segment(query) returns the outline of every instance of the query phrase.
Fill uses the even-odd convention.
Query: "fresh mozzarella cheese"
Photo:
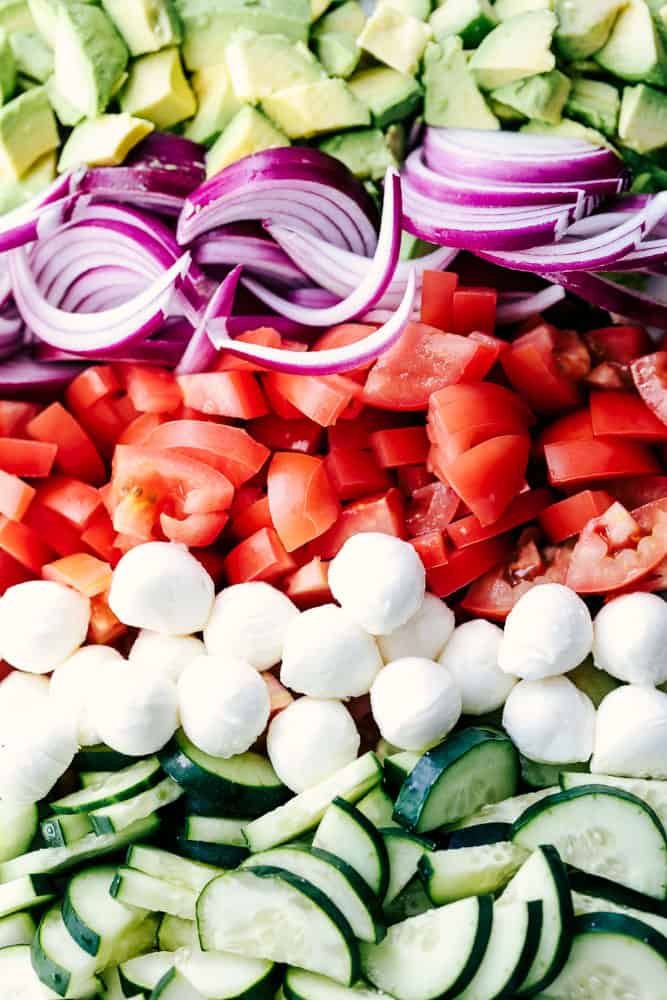
[[[384,663],[410,656],[436,660],[454,631],[455,621],[454,613],[443,601],[432,594],[427,593],[418,611],[404,624],[388,635],[378,636],[377,641]]]
[[[209,654],[226,654],[242,659],[260,671],[274,667],[282,658],[285,633],[291,621],[299,615],[298,610],[289,598],[277,589],[264,582],[249,582],[228,587],[220,593],[216,599],[212,614],[204,632],[204,640]]]
[[[124,662],[111,671],[105,671],[95,695],[93,707],[92,722],[99,733],[102,741],[113,749],[131,756],[152,755],[165,746],[178,727],[179,721],[176,685],[160,670],[137,670],[130,662]]]
[[[139,668],[158,669],[164,672],[175,684],[187,666],[197,657],[205,654],[206,650],[203,641],[193,636],[166,635],[144,629],[138,635],[130,651],[128,658],[131,663]]]
[[[248,663],[228,655],[200,656],[187,667],[178,683],[179,706],[182,726],[187,736],[200,750],[215,756],[227,758],[247,751],[266,728],[270,713],[270,698],[267,686],[258,672]]]
[[[124,624],[165,634],[184,635],[200,631],[205,627],[211,614],[214,598],[214,584],[206,570],[185,546],[164,542],[152,542],[134,547],[121,558],[115,569],[109,596],[109,607]]]
[[[50,696],[56,707],[56,711],[69,713],[76,727],[77,738],[80,746],[91,746],[101,742],[101,738],[93,720],[93,707],[98,686],[103,680],[105,672],[112,671],[125,661],[119,652],[112,647],[101,645],[90,645],[79,649],[55,670],[51,678],[50,687]]]
[[[285,634],[281,674],[281,680],[284,685],[296,692],[318,698],[344,698],[360,696],[368,692],[382,665],[382,661],[375,640],[348,615],[346,611],[332,604],[328,604],[305,611],[291,621]]]
[[[630,777],[667,780],[667,694],[648,686],[624,685],[607,695],[599,706],[596,727],[594,752],[591,764],[591,772]]]
[[[518,679],[500,669],[498,659],[503,633],[502,629],[487,621],[480,619],[467,622],[457,627],[439,658],[439,662],[449,669],[461,693],[463,714],[481,715],[501,708]]]
[[[45,676],[26,673],[19,671],[12,671],[0,684],[0,742],[7,740],[16,729],[23,729],[26,724],[26,719],[30,719],[49,700],[50,686],[49,679]]]
[[[375,532],[357,534],[347,540],[330,565],[328,579],[332,594],[352,619],[373,635],[389,635],[410,620],[418,611],[424,599],[425,589],[425,573],[423,565],[413,546],[393,536]]]
[[[563,674],[579,665],[591,651],[593,640],[592,620],[586,604],[574,591],[560,584],[553,583],[536,586],[523,595],[508,616],[499,654],[499,664],[502,670],[523,679],[534,680]]]
[[[360,744],[360,737],[353,719],[349,712],[340,701],[304,697],[295,701],[272,720],[267,737],[268,755],[278,776],[288,788],[297,793],[301,792],[324,780],[353,761],[357,756]]]
[[[16,668],[38,674],[49,673],[75,651],[85,640],[90,618],[90,601],[71,589],[50,581],[31,581],[9,588],[0,600],[0,657]]]
[[[393,662],[384,667],[377,677],[371,690],[371,706],[373,716],[383,738],[402,750],[421,750],[434,745],[444,738],[459,720],[462,708],[461,694],[450,672],[442,665],[424,658],[408,657]]]
[[[35,709],[29,719],[24,718],[22,729],[16,729],[8,736],[4,733],[0,749],[0,799],[6,799],[21,803],[33,803],[45,798],[72,763],[77,749],[77,742],[73,720],[61,713],[54,713],[48,701],[44,700],[40,707]]]
[[[667,603],[655,594],[637,592],[618,597],[602,608],[597,615],[594,624],[593,656],[596,666],[620,680],[635,684],[658,685],[667,682]]]
[[[521,681],[511,691],[506,701],[503,716],[503,726],[521,753],[531,761],[550,764],[561,764],[588,761],[592,753],[596,720],[596,710],[591,700],[563,675],[534,681]]]

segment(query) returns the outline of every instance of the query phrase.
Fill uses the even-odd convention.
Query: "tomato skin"
[[[6,592],[9,588],[16,585],[27,581],[33,578],[33,573],[7,553],[0,548],[0,596]],[[1,669],[5,674],[5,664],[3,663]]]
[[[218,537],[224,528],[228,520],[228,515],[224,512],[215,512],[191,514],[182,519],[175,518],[163,512],[160,516],[160,526],[167,539],[191,547],[205,547],[212,544]]]
[[[135,409],[140,413],[170,413],[179,408],[183,401],[181,390],[175,376],[171,372],[161,368],[136,365],[123,366],[123,376],[127,393]]]
[[[583,529],[590,519],[598,516],[606,511],[613,502],[612,497],[604,491],[596,490],[584,490],[548,506],[538,514],[538,520],[542,529],[551,542],[555,544],[566,540],[578,534]]]
[[[470,448],[492,437],[522,433],[535,421],[532,413],[514,393],[502,386],[491,383],[452,385],[434,394],[430,400],[427,429],[431,441],[440,448],[445,462],[453,461]]]
[[[110,460],[116,443],[130,421],[121,416],[116,405],[116,400],[109,398],[102,398],[86,409],[82,409],[75,413],[76,419],[84,430],[94,442],[101,456]]]
[[[504,535],[461,549],[450,551],[448,562],[444,565],[434,567],[427,571],[427,588],[439,597],[444,598],[460,590],[494,567],[503,562],[510,557],[512,549],[511,541]]]
[[[250,433],[254,439],[271,451],[295,451],[307,454],[315,454],[320,448],[323,437],[323,428],[309,419],[300,416],[296,419],[284,420],[274,413],[254,421],[250,426]]]
[[[119,554],[114,546],[116,532],[113,527],[113,523],[105,508],[100,507],[95,514],[85,530],[81,533],[81,541],[86,548],[113,566],[119,560]]]
[[[243,342],[273,348],[280,348],[282,343],[280,334],[275,329],[268,327],[263,327],[253,331],[247,331],[239,335],[234,339]],[[264,370],[258,363],[242,358],[235,357],[222,349],[219,358],[213,367],[214,371],[222,372],[227,371],[247,371],[256,372]]]
[[[237,487],[246,482],[259,472],[269,457],[269,449],[257,441],[242,429],[205,420],[176,420],[159,425],[150,433],[145,446],[156,449],[177,449],[201,462],[210,465],[225,476]]]
[[[409,466],[400,467],[397,471],[397,478],[399,487],[406,496],[411,496],[418,490],[434,482],[434,477],[429,471],[425,464],[421,465]]]
[[[505,435],[490,439],[472,448],[447,466],[446,473],[450,485],[485,527],[497,521],[521,490],[524,483],[530,448],[530,438],[525,435]]]
[[[312,350],[317,351],[332,349],[347,346],[365,339],[378,329],[377,325],[357,323],[345,323],[332,328],[320,336],[313,345]],[[366,373],[374,362],[370,362],[362,367],[346,373],[346,377],[361,384],[365,383]]]
[[[388,490],[391,486],[391,482],[386,471],[379,466],[370,452],[351,448],[336,448],[329,451],[324,460],[329,479],[340,500],[355,500]]]
[[[278,415],[290,419],[299,418],[305,416],[322,427],[329,427],[336,423],[353,398],[353,393],[349,387],[355,384],[349,379],[338,382],[326,381],[320,377],[308,375],[296,375],[274,372],[264,376],[264,384],[271,399],[272,407]],[[281,412],[276,408],[276,395],[289,405],[289,410]]]
[[[38,414],[41,408],[38,404],[15,400],[0,400],[0,437],[20,437],[24,434],[26,425]]]
[[[340,504],[327,475],[325,463],[322,459],[291,452],[275,453],[269,468],[267,485],[270,514],[275,529],[286,550],[290,553],[324,534],[337,521],[340,511]]]
[[[332,559],[340,550],[347,539],[358,533],[367,532],[378,532],[392,535],[405,539],[407,534],[404,517],[404,500],[399,490],[394,488],[381,496],[353,502],[343,509],[337,521],[324,535],[309,546],[310,553],[326,560]]]
[[[328,583],[328,570],[329,564],[316,556],[309,562],[298,569],[284,581],[284,588],[287,595],[302,611],[332,601],[332,597]]]
[[[49,580],[71,587],[83,595],[90,598],[107,592],[111,585],[112,577],[112,569],[110,565],[86,553],[79,553],[42,566],[42,578]]]
[[[565,415],[550,423],[539,435],[534,444],[534,453],[539,456],[544,456],[544,450],[546,446],[555,443],[574,441],[591,441],[594,437],[590,409],[584,408]]]
[[[609,362],[626,366],[636,359],[651,351],[652,343],[647,331],[643,327],[618,325],[601,328],[585,332],[582,336],[594,360],[600,363]]]
[[[230,532],[236,539],[241,540],[248,537],[263,528],[273,527],[273,522],[271,516],[268,496],[263,496],[250,504],[234,516],[230,524]]]
[[[545,445],[545,454],[550,482],[554,485],[565,485],[598,481],[620,477],[652,474],[661,472],[660,465],[645,445],[637,442],[599,438],[591,440],[573,440]]]
[[[36,493],[35,489],[13,474],[0,470],[0,514],[12,520],[21,521],[29,507]]]
[[[547,489],[535,489],[522,492],[512,501],[503,515],[491,525],[484,527],[473,514],[457,520],[447,526],[447,532],[450,539],[458,549],[477,543],[504,533],[535,519],[553,499],[553,494]]]
[[[177,380],[182,392],[184,404],[204,414],[248,420],[264,416],[268,411],[265,397],[254,375],[248,372],[230,371],[177,376]]]
[[[56,552],[48,545],[25,523],[12,521],[4,517],[0,517],[0,548],[15,560],[36,575],[40,574],[43,566],[53,560]]]
[[[36,441],[57,445],[56,467],[66,475],[97,485],[105,481],[106,473],[104,464],[92,440],[73,416],[58,403],[53,403],[29,422],[26,427],[26,432],[30,438]]]
[[[425,462],[428,454],[429,445],[425,428],[420,426],[377,431],[370,436],[371,445],[379,466],[385,469],[409,465],[418,465]]]
[[[68,407],[76,413],[79,409],[86,409],[95,404],[98,400],[121,393],[121,385],[112,366],[108,365],[95,365],[87,368],[74,378],[65,391],[65,397]]]
[[[73,555],[81,552],[85,547],[85,543],[78,529],[61,515],[53,511],[34,500],[25,515],[22,523],[34,533],[38,538],[48,540],[48,544],[54,553],[50,559],[44,560],[48,562],[53,561],[56,554],[62,557]]]
[[[581,394],[578,384],[561,370],[557,362],[557,342],[559,331],[548,324],[542,324],[514,341],[500,357],[500,362],[510,383],[528,405],[537,413],[550,414],[576,408],[581,403]]]
[[[414,547],[421,559],[426,570],[446,564],[448,560],[448,553],[442,531],[431,531],[419,535],[410,539],[410,543]]]
[[[127,633],[128,629],[115,615],[111,610],[108,604],[107,594],[101,594],[91,598],[91,615],[87,639],[90,643],[108,645],[115,642]]]
[[[0,469],[9,474],[34,478],[44,478],[50,476],[57,454],[57,444],[29,441],[16,438],[0,438]]]
[[[152,413],[143,413],[133,419],[122,432],[117,443],[121,444],[136,445],[140,446],[147,443],[153,431],[165,421],[163,415]]]
[[[459,498],[452,488],[439,481],[428,484],[414,491],[406,509],[405,522],[408,533],[412,538],[436,531],[443,533],[453,519],[460,504]]]
[[[657,418],[654,414],[638,396],[630,392],[608,391],[592,393],[590,397],[590,408],[593,431],[596,436],[627,438],[646,441],[667,441],[667,425]]]
[[[662,423],[667,424],[667,350],[663,350],[636,359],[631,365],[631,372],[636,387],[645,404]]]
[[[286,551],[274,529],[264,528],[243,541],[228,553],[224,561],[225,571],[229,584],[233,584],[258,580],[269,582],[274,582],[296,569],[296,563]]]
[[[454,272],[432,271],[425,271],[422,280],[421,323],[437,328],[443,331],[454,331],[454,294],[458,284],[458,275]]]
[[[466,335],[476,331],[493,335],[496,325],[497,293],[496,289],[477,287],[463,287],[459,286],[453,294],[452,313],[452,324],[451,328],[454,333]]]
[[[521,579],[513,580],[508,565],[503,565],[491,570],[471,584],[461,604],[461,608],[469,614],[503,623],[512,609],[518,601],[527,591],[540,584],[547,583],[565,583],[571,556],[570,549],[562,549],[546,549],[542,554],[537,550],[539,559],[545,558],[546,565],[531,579]]]
[[[98,490],[88,484],[70,477],[54,476],[38,488],[37,499],[40,504],[59,514],[80,530],[85,530],[102,505],[102,500]]]

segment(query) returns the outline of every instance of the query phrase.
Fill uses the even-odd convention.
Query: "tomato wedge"
[[[36,416],[40,409],[37,404],[15,400],[0,400],[0,437],[19,437],[24,433],[27,423]]]
[[[550,482],[554,485],[564,485],[613,479],[617,477],[642,475],[659,473],[661,469],[657,460],[646,445],[636,442],[598,438],[591,440],[573,440],[545,445],[545,454]]]
[[[412,538],[435,531],[441,534],[448,526],[455,515],[460,503],[459,497],[451,487],[444,483],[438,481],[426,485],[414,491],[406,508],[405,522],[408,533]]]
[[[230,524],[230,533],[239,540],[246,538],[263,528],[274,527],[270,512],[268,496],[263,496],[235,514]]]
[[[359,387],[352,379],[333,376],[328,380],[308,375],[297,375],[275,372],[264,376],[264,385],[271,402],[272,407],[279,416],[289,420],[305,416],[322,427],[328,427],[335,424],[354,398],[354,390],[358,392]],[[276,404],[281,399],[288,405],[288,409],[281,411]]]
[[[421,426],[408,427],[382,430],[372,433],[370,439],[372,448],[379,465],[383,468],[396,468],[407,465],[417,465],[425,462],[428,454],[429,444],[425,428]]]
[[[421,322],[426,325],[437,328],[443,331],[454,331],[453,318],[454,293],[458,285],[458,276],[455,272],[431,271],[425,271],[422,280]]]
[[[427,570],[427,588],[437,596],[444,598],[462,589],[491,569],[509,558],[512,550],[512,545],[508,536],[502,536],[450,552],[447,563]]]
[[[87,368],[72,380],[66,390],[65,397],[68,407],[75,412],[82,409],[86,409],[100,400],[121,392],[121,385],[113,368],[108,365],[96,365]]]
[[[55,553],[52,547],[45,542],[34,530],[25,523],[12,521],[0,515],[0,549],[6,553],[31,572],[39,575],[43,566],[53,560]]]
[[[524,483],[530,448],[530,439],[526,434],[516,435],[505,435],[490,439],[472,448],[446,467],[446,475],[450,485],[485,527],[493,523],[504,513],[511,502],[520,492]]]
[[[410,539],[410,543],[414,547],[421,559],[426,570],[445,565],[448,561],[449,556],[442,531],[430,531],[419,535]]]
[[[269,449],[257,441],[243,429],[204,420],[179,420],[165,423],[153,428],[146,441],[146,445],[151,448],[178,449],[198,461],[211,465],[225,476],[237,487],[246,482],[260,471],[270,454]]]
[[[660,351],[638,358],[631,365],[632,377],[639,393],[646,405],[663,424],[667,424],[667,351]]]
[[[473,515],[460,518],[447,526],[447,532],[453,544],[459,549],[502,534],[535,519],[553,499],[553,495],[549,489],[535,489],[522,492],[512,501],[503,515],[491,525],[485,526]]]
[[[13,474],[0,470],[0,513],[12,520],[21,521],[29,507],[36,492],[34,488]]]
[[[87,597],[94,597],[109,590],[112,580],[112,569],[110,565],[86,553],[79,553],[42,566],[42,578],[71,587]]]
[[[227,371],[178,376],[178,380],[185,405],[205,414],[241,419],[252,419],[265,415],[268,411],[265,397],[256,378],[252,373],[244,371]]]
[[[386,471],[380,467],[369,452],[352,448],[336,448],[329,451],[325,458],[325,463],[328,476],[338,497],[342,500],[356,500],[388,490],[392,484]]]
[[[308,454],[315,454],[321,446],[324,431],[322,427],[307,418],[300,417],[286,421],[275,414],[271,414],[252,422],[250,429],[253,438],[271,451],[296,451]]]
[[[0,438],[0,469],[10,474],[32,478],[44,478],[49,476],[53,467],[58,450],[56,444],[33,441],[28,441],[16,438]]]
[[[542,324],[533,330],[520,336],[501,356],[500,362],[510,383],[532,409],[539,413],[549,414],[576,408],[580,404],[581,396],[578,381],[584,378],[590,369],[590,358],[583,344],[565,331],[560,331],[548,324]]]
[[[493,335],[496,325],[497,293],[496,289],[475,287],[459,287],[454,291],[452,306],[452,322],[451,329],[454,333],[467,335],[476,331]]]
[[[53,403],[30,421],[26,427],[26,432],[31,439],[40,442],[57,445],[56,467],[64,474],[96,485],[105,481],[106,473],[105,466],[92,440],[73,416],[59,403]]]
[[[428,430],[431,441],[439,447],[446,461],[452,461],[470,448],[492,437],[523,433],[534,421],[533,415],[518,396],[503,386],[488,382],[475,384],[461,384],[447,387],[433,394],[429,402]]]
[[[273,348],[281,348],[281,336],[275,329],[268,327],[262,327],[252,331],[247,331],[239,335],[235,339],[242,342]],[[214,366],[214,371],[260,371],[265,370],[257,362],[235,357],[222,349],[219,359]]]
[[[39,503],[44,506],[59,514],[82,531],[86,529],[102,504],[102,499],[98,490],[86,483],[69,477],[55,476],[39,487],[37,497]]]
[[[167,539],[191,547],[205,547],[212,544],[218,537],[224,528],[228,520],[228,515],[224,512],[215,512],[191,514],[181,519],[175,518],[163,512],[160,515],[160,526]]]
[[[618,325],[591,330],[584,333],[583,338],[593,359],[598,363],[610,362],[625,366],[629,365],[634,360],[651,351],[651,340],[644,327]]]
[[[88,641],[92,643],[106,645],[113,643],[127,633],[128,629],[115,615],[110,609],[106,593],[91,598],[91,614],[88,635]]]
[[[590,408],[593,431],[596,436],[627,438],[651,442],[667,441],[667,425],[660,420],[636,394],[628,392],[616,391],[594,392],[590,397]]]
[[[549,424],[540,434],[534,444],[534,451],[536,455],[544,455],[544,449],[546,445],[558,442],[575,441],[585,441],[594,439],[591,415],[589,409],[585,408],[565,415]]]
[[[404,500],[399,490],[394,488],[381,496],[353,502],[344,508],[335,524],[321,537],[311,544],[309,550],[312,554],[328,560],[333,558],[340,550],[347,539],[358,533],[367,532],[378,532],[406,538]]]
[[[182,393],[176,378],[172,372],[160,368],[137,365],[123,366],[124,381],[127,393],[134,407],[138,412],[155,413],[170,413],[178,409],[183,401]]]
[[[333,601],[328,582],[328,568],[329,564],[316,556],[309,562],[297,570],[285,580],[285,592],[300,609],[304,610]]]
[[[324,460],[315,457],[291,452],[275,453],[269,469],[267,483],[269,506],[272,521],[278,535],[286,550],[291,552],[325,533],[336,521],[340,512],[340,504],[328,477]]]
[[[551,542],[555,544],[577,535],[585,526],[589,520],[602,514],[613,504],[613,499],[606,491],[584,490],[545,508],[539,513],[538,518],[541,527]]]
[[[274,582],[297,568],[293,559],[286,551],[274,529],[270,528],[263,528],[231,550],[224,561],[225,572],[229,583],[233,584],[258,580],[270,582]]]

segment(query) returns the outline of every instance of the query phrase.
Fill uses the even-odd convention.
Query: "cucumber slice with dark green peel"
[[[237,867],[249,856],[248,848],[241,848],[223,844],[215,844],[210,842],[189,840],[179,836],[176,841],[176,846],[179,853],[192,860],[212,865],[221,869],[232,869]]]
[[[496,906],[523,901],[541,900],[542,906],[542,924],[537,952],[521,986],[517,991],[518,996],[532,995],[546,989],[562,969],[569,952],[573,919],[572,903],[566,870],[555,848],[541,845],[527,860],[506,888]]]
[[[496,731],[481,729],[467,729],[454,734],[437,747],[422,756],[403,784],[395,806],[394,817],[402,826],[417,832],[428,832],[468,816],[484,805],[500,801],[515,794],[519,777],[518,755],[510,739]]]
[[[386,757],[383,763],[384,769],[384,777],[385,783],[389,792],[392,796],[397,797],[403,784],[421,758],[421,754],[411,751],[402,751],[402,752]]]
[[[492,929],[493,906],[492,897],[484,896],[464,900],[430,911],[396,924],[388,930],[385,940],[377,945],[361,945],[363,974],[374,986],[398,1000],[448,1000],[459,995],[470,984],[486,952]]]
[[[403,890],[392,903],[384,906],[384,917],[388,927],[402,922],[409,918],[417,916],[433,909],[433,905],[427,895],[419,878],[415,877]]]
[[[197,897],[197,892],[182,885],[177,885],[128,867],[124,866],[118,869],[110,888],[110,893],[118,902],[130,907],[138,907],[143,906],[156,912],[167,913],[188,920],[193,920],[195,916]]]
[[[39,819],[38,808],[36,804],[23,804],[2,800],[0,804],[0,862],[8,861],[19,856],[28,850],[38,829]]]
[[[175,885],[180,885],[198,892],[214,878],[223,873],[220,869],[213,866],[196,862],[160,848],[138,844],[134,844],[127,850],[126,865],[136,870]]]
[[[68,993],[75,997],[80,996],[79,990],[84,990],[98,971],[108,963],[109,954],[93,956],[79,946],[69,932],[64,922],[59,905],[55,905],[44,914],[41,921],[31,947],[32,964],[39,979],[42,983],[61,997],[65,997]]]
[[[251,958],[260,958],[298,967],[324,975],[344,985],[351,985],[359,978],[359,945],[348,922],[338,908],[315,886],[296,875],[274,867],[261,867],[227,873],[214,880],[202,891],[197,904],[197,919],[201,944],[204,950],[229,952]]]
[[[52,802],[51,807],[53,812],[66,814],[77,813],[87,813],[134,797],[147,789],[152,788],[162,780],[164,776],[157,757],[152,757],[143,760],[115,773],[100,785],[88,787]]]
[[[546,996],[551,1000],[570,1000],[574,997],[590,997],[596,1000],[614,1000],[621,997],[637,1000],[658,1000],[666,995],[667,973],[667,941],[662,934],[635,918],[615,913],[600,913],[576,917],[574,921],[572,946],[568,960],[559,976],[549,986]]]
[[[604,877],[656,899],[664,899],[667,894],[667,835],[657,815],[645,802],[623,790],[606,786],[589,785],[554,794],[528,808],[513,826],[512,841],[527,850],[534,850],[541,844],[552,844],[559,852],[565,863],[580,870]]]
[[[663,824],[667,826],[667,781],[643,779],[624,778],[599,774],[586,774],[567,771],[560,773],[560,786],[565,791],[587,785],[603,785],[622,790],[634,795],[649,805],[655,812]]]
[[[80,947],[91,955],[110,954],[117,940],[148,917],[148,910],[123,905],[111,896],[110,889],[116,875],[116,867],[107,866],[90,868],[74,876],[68,884],[62,903],[62,916],[69,933]]]
[[[535,957],[540,939],[542,920],[542,905],[540,901],[533,901],[494,906],[491,934],[485,953],[471,983],[459,995],[458,1000],[498,1000],[513,996],[523,983]]]
[[[206,1000],[202,995],[183,974],[179,972],[176,968],[172,967],[161,979],[151,992],[149,1000]]]
[[[144,920],[117,939],[112,950],[110,964],[116,966],[137,956],[145,954],[153,950],[156,946],[157,934],[160,922],[160,915],[156,913],[151,913]]]
[[[378,828],[398,827],[393,818],[394,802],[383,787],[379,785],[357,803],[357,809],[361,812]]]
[[[584,894],[574,891],[572,895],[573,905],[575,916],[604,912],[624,914],[639,920],[658,931],[667,941],[667,916],[658,916],[650,912],[619,904],[610,900]]]
[[[246,1000],[272,1000],[281,977],[281,972],[269,961],[241,958],[233,955],[210,952],[184,951],[178,954],[171,952],[159,952],[137,958],[122,965],[120,972],[123,989],[128,996],[139,991],[149,994],[156,988],[166,974],[175,969],[202,995],[209,1000],[235,1000],[242,997]]]
[[[345,987],[326,978],[300,969],[290,968],[287,972],[283,986],[285,1000],[385,1000],[382,994],[377,992],[370,987],[359,984],[353,988]]]
[[[216,806],[217,815],[229,817],[261,816],[283,804],[292,794],[280,781],[267,758],[251,752],[225,759],[211,756],[192,745],[181,729],[160,755],[162,766],[169,776],[191,794]]]
[[[629,908],[633,908],[667,918],[667,900],[659,900],[636,892],[605,879],[572,869],[568,875],[571,891]],[[601,905],[600,909],[606,908]]]
[[[383,837],[374,826],[355,806],[343,799],[337,797],[327,809],[320,823],[313,841],[313,846],[337,855],[347,862],[361,877],[379,900],[383,899],[387,890],[389,879],[389,861]]]
[[[36,932],[36,926],[33,917],[28,913],[23,912],[0,918],[0,950],[19,945],[31,945]]]
[[[185,818],[182,836],[178,840],[178,851],[192,859],[216,865],[222,868],[235,868],[245,860],[249,854],[243,831],[244,826],[249,823],[251,819],[225,819],[194,814],[188,814]]]
[[[92,746],[80,749],[75,758],[74,767],[81,772],[105,771],[109,772],[122,770],[136,763],[136,759],[112,749],[103,744]]]
[[[123,963],[119,966],[119,976],[124,996],[131,997],[139,993],[149,994],[167,972],[174,967],[174,955],[170,952],[156,952],[138,957]]]
[[[81,985],[80,992],[62,994],[52,991],[41,982],[33,967],[30,947],[24,944],[0,949],[0,983],[3,997],[13,1000],[57,1000],[60,996],[73,1000],[86,1000],[97,995],[102,990],[102,984],[93,977],[86,983]]]
[[[389,864],[389,878],[387,888],[383,900],[383,906],[389,906],[399,895],[417,873],[420,860],[424,855],[433,852],[436,847],[434,842],[417,836],[397,827],[380,829],[386,848]]]
[[[114,772],[109,770],[110,771],[90,771],[80,772],[78,776],[80,785],[83,789],[106,782],[111,777]]]
[[[451,830],[457,831],[488,824],[511,824],[522,815],[529,806],[560,790],[559,785],[544,789],[508,798],[498,802],[484,806],[469,816],[452,825]]]
[[[10,882],[0,885],[0,919],[21,911],[38,907],[50,901],[56,895],[56,886],[48,876],[39,875],[26,875]]]
[[[157,934],[157,946],[160,951],[175,951],[181,948],[199,948],[199,943],[196,925],[195,921],[188,921],[165,913],[161,918]]]
[[[447,838],[447,848],[451,850],[474,847],[498,843],[509,840],[512,827],[511,823],[484,823],[453,831]]]
[[[153,787],[132,798],[106,806],[88,814],[94,832],[99,835],[119,833],[128,827],[178,800],[184,793],[182,787],[167,776]]]
[[[86,813],[75,813],[51,816],[42,821],[40,828],[45,844],[50,847],[64,847],[74,843],[93,832],[93,827],[89,817]]]
[[[506,885],[527,859],[527,852],[511,843],[504,842],[496,844],[426,853],[420,859],[418,869],[428,895],[434,905],[438,906],[471,896],[495,893]]]

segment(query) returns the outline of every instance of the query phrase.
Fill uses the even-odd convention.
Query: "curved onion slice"
[[[235,296],[242,268],[238,265],[222,282],[210,300],[202,318],[187,346],[177,367],[177,374],[195,374],[206,371],[210,368],[217,356],[217,350],[208,334],[208,329],[211,322],[220,317],[225,318],[231,315],[233,308]]]
[[[507,301],[500,300],[496,313],[496,317],[498,325],[508,325],[519,322],[544,311],[563,300],[565,293],[564,289],[556,284],[535,293],[520,296],[513,300]]]
[[[208,234],[196,242],[193,247],[194,260],[202,266],[216,266],[231,267],[239,264],[245,269],[273,282],[294,286],[302,285],[306,280],[305,274],[295,263],[286,252],[265,236],[236,231],[235,227],[229,226]]]
[[[16,398],[52,399],[60,395],[69,383],[84,367],[80,364],[56,364],[46,365],[32,358],[26,353],[11,358],[0,365],[0,394],[5,398]]]
[[[667,330],[667,295],[662,301],[655,295],[648,291],[638,290],[617,284],[607,275],[576,271],[567,273],[557,273],[546,275],[547,279],[562,285],[566,290],[607,311],[630,319],[637,320],[645,325]]]
[[[78,171],[73,173],[65,174],[55,180],[49,187],[26,203],[0,217],[0,253],[22,246],[39,238],[61,223],[76,200],[76,194],[83,174]]]
[[[24,330],[24,325],[23,320],[19,314],[12,311],[4,314],[0,313],[0,360],[9,357],[17,352],[23,344]]]

